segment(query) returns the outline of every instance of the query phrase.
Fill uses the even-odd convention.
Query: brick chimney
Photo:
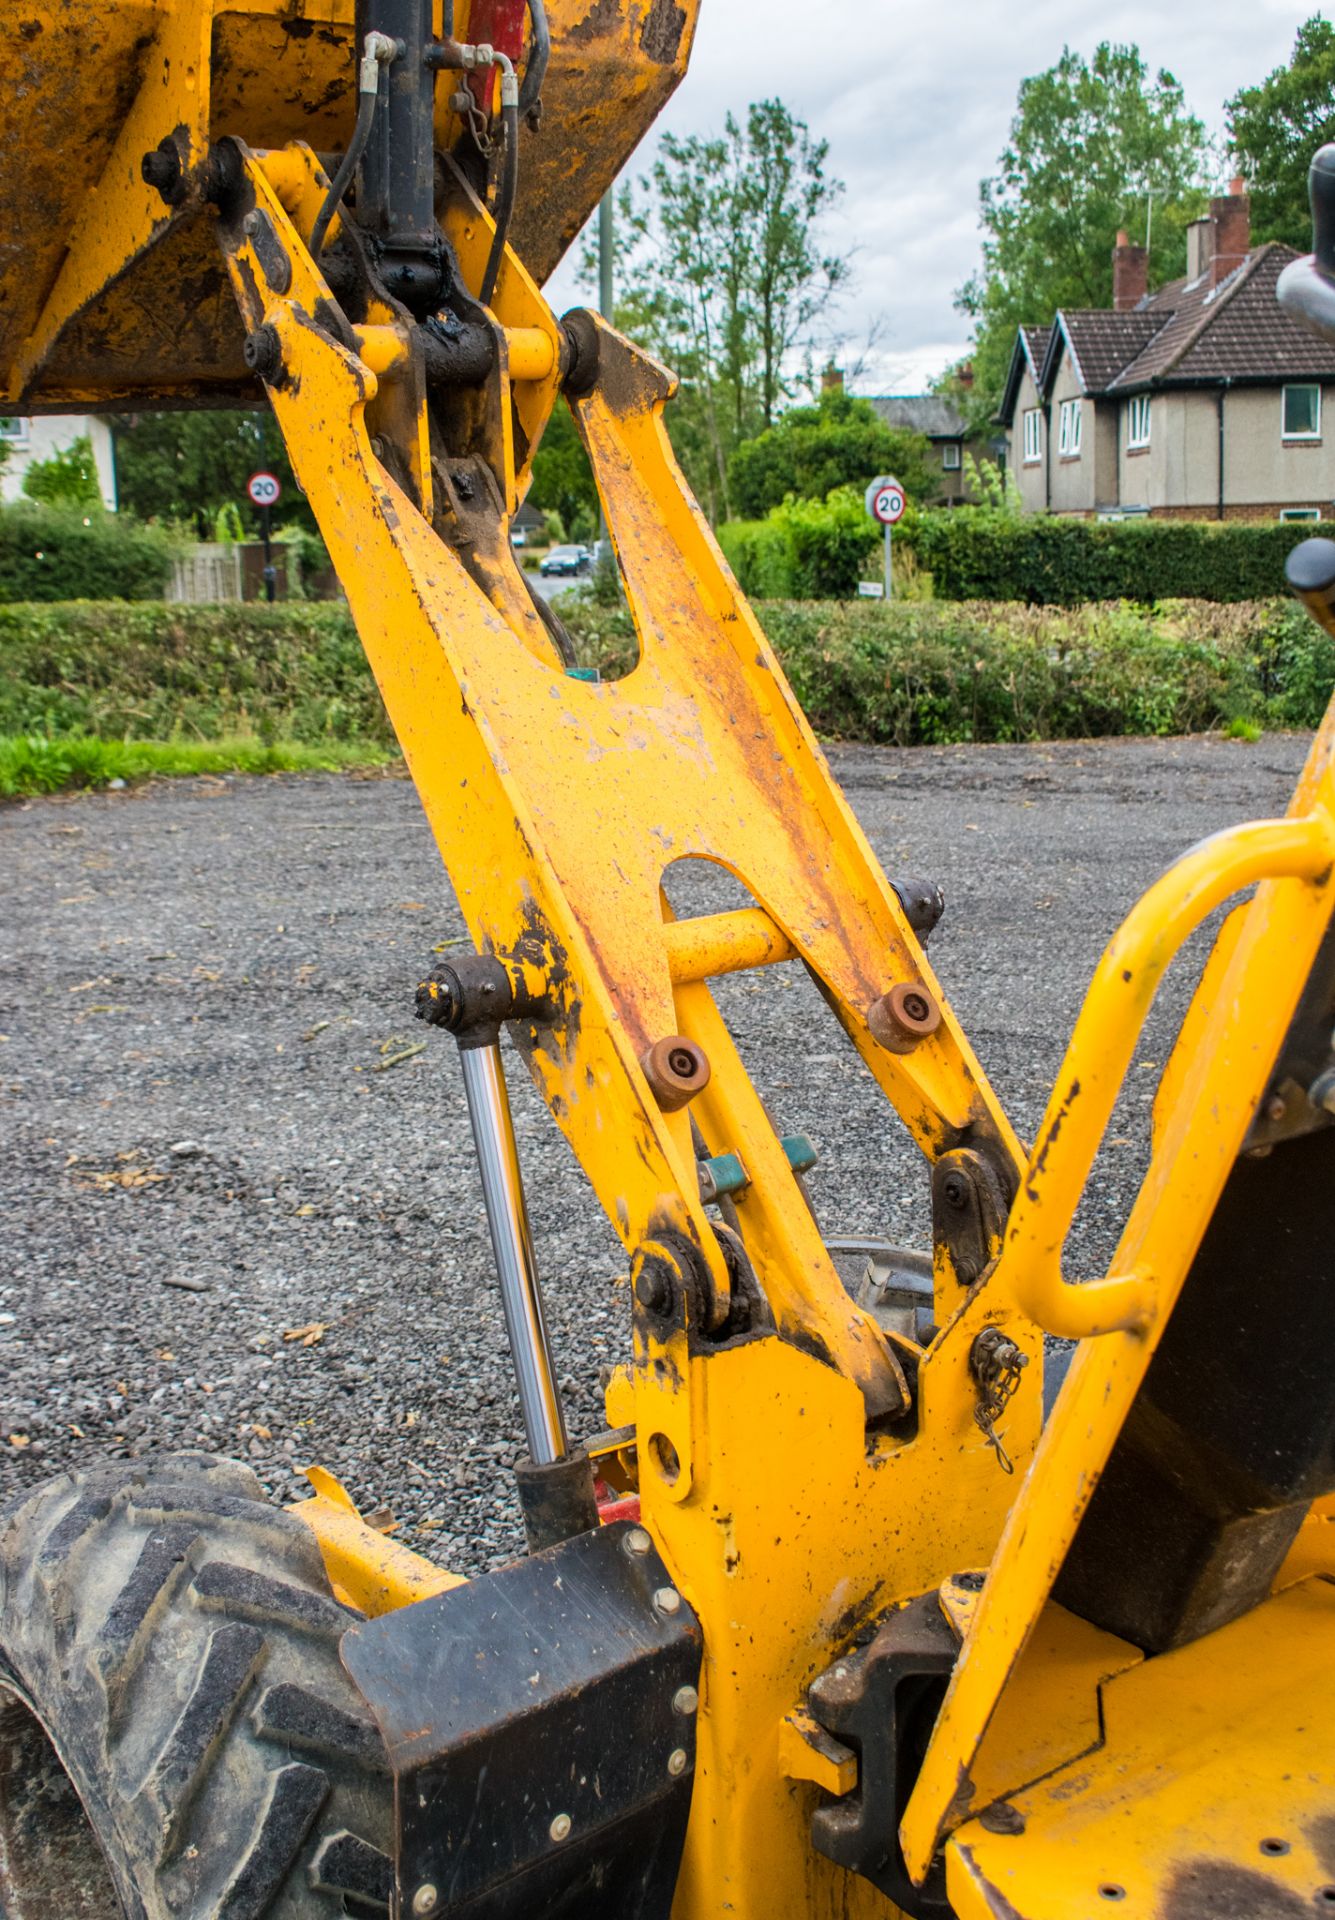
[[[975,382],[975,376],[973,367],[971,363],[965,363],[959,367],[957,374],[957,381],[960,388],[965,391],[971,391]]]
[[[842,392],[844,388],[844,374],[841,368],[831,363],[823,370],[821,382],[822,392]]]
[[[1149,255],[1146,248],[1132,243],[1127,232],[1120,229],[1113,252],[1113,305],[1116,312],[1122,313],[1134,310],[1147,295]]]
[[[1227,194],[1211,199],[1210,210],[1214,231],[1212,253],[1209,265],[1211,286],[1217,286],[1245,260],[1251,247],[1250,201],[1243,178],[1238,176],[1232,180]]]

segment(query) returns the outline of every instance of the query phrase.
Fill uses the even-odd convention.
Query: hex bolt
[[[642,1057],[641,1066],[659,1107],[666,1113],[680,1112],[709,1085],[711,1070],[707,1056],[698,1044],[683,1036],[673,1035],[655,1042]]]
[[[435,1912],[439,1899],[438,1890],[433,1883],[424,1883],[417,1888],[413,1897],[412,1911],[415,1916],[428,1916]]]
[[[934,996],[927,987],[917,982],[900,982],[872,1006],[867,1015],[868,1026],[874,1039],[886,1050],[898,1054],[907,1054],[935,1033],[941,1025],[942,1015]]]
[[[667,1765],[667,1769],[670,1775],[675,1778],[680,1777],[685,1771],[688,1763],[688,1759],[685,1749],[677,1748],[670,1754]]]
[[[650,1535],[643,1529],[635,1528],[626,1536],[624,1544],[627,1552],[636,1556],[645,1556],[651,1551],[652,1543]]]
[[[659,1611],[670,1616],[679,1612],[681,1605],[681,1596],[674,1588],[666,1587],[655,1591],[653,1598],[653,1605]]]
[[[569,1836],[572,1830],[572,1819],[567,1813],[560,1813],[553,1818],[550,1824],[549,1833],[552,1840],[558,1844],[564,1842]]]
[[[963,1174],[957,1171],[952,1171],[946,1175],[941,1185],[942,1200],[953,1210],[962,1211],[968,1206],[970,1198],[970,1189],[968,1181]]]
[[[1282,1095],[1274,1094],[1265,1102],[1265,1118],[1273,1124],[1278,1124],[1284,1120],[1288,1110],[1288,1103]]]
[[[242,224],[243,230],[247,236],[252,237],[261,230],[261,219],[257,210],[251,209],[244,217]]]
[[[169,206],[177,204],[184,198],[185,185],[179,151],[170,139],[166,139],[155,149],[142,156],[140,166],[141,176],[145,183],[156,190]]]
[[[248,334],[244,344],[243,355],[247,367],[269,385],[277,385],[283,374],[282,342],[276,328],[265,323]]]
[[[674,1695],[672,1703],[674,1712],[684,1715],[692,1715],[697,1711],[699,1703],[698,1691],[694,1686],[684,1685]]]
[[[650,1313],[663,1314],[670,1308],[672,1299],[671,1285],[660,1261],[646,1260],[635,1280],[634,1293],[636,1301]]]

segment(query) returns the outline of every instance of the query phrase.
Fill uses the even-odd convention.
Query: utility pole
[[[599,264],[600,310],[603,317],[610,323],[614,320],[614,187],[609,187],[600,204],[599,221]]]

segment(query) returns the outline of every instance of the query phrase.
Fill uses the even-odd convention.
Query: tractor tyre
[[[60,1478],[0,1509],[0,1913],[8,1920],[331,1920],[331,1915],[384,1920],[392,1902],[392,1787],[381,1737],[338,1657],[341,1634],[359,1616],[334,1600],[316,1539],[302,1521],[266,1503],[253,1473],[237,1463],[199,1453],[179,1453]]]

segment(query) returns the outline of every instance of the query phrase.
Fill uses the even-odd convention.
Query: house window
[[[1151,395],[1143,394],[1135,397],[1130,401],[1127,411],[1127,445],[1129,450],[1137,450],[1149,447],[1151,439]]]
[[[1042,409],[1032,409],[1025,412],[1023,418],[1023,456],[1025,464],[1034,464],[1042,460]]]
[[[29,437],[29,423],[26,418],[14,416],[0,416],[0,442],[21,447],[27,446]]]
[[[1282,394],[1282,437],[1287,440],[1318,440],[1321,434],[1321,390],[1318,384],[1285,385]]]
[[[944,471],[959,471],[961,467],[961,448],[959,442],[947,441],[942,444],[942,466]]]
[[[1082,405],[1078,398],[1061,403],[1059,419],[1059,452],[1062,458],[1076,458],[1080,456],[1082,435]]]
[[[1322,517],[1321,509],[1317,507],[1300,507],[1281,510],[1279,517],[1282,522],[1313,522],[1320,521]]]

